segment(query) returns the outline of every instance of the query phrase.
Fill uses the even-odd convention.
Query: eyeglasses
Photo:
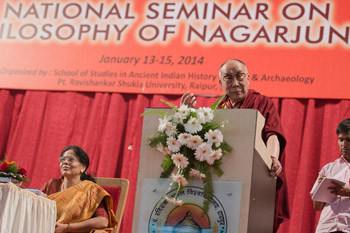
[[[60,163],[65,162],[63,161],[68,160],[69,163],[72,163],[77,159],[71,156],[66,156],[64,157],[60,157],[59,160]]]
[[[241,82],[248,76],[250,75],[247,73],[236,73],[234,76],[228,75],[223,76],[223,81],[228,82],[233,82],[233,80],[235,80],[239,82]]]

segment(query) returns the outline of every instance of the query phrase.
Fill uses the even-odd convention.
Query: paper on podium
[[[342,186],[346,184],[345,183],[339,180],[332,178],[325,177],[317,186],[312,196],[312,200],[322,202],[329,203],[335,200],[337,195],[332,193],[330,189],[328,189],[328,188],[336,185],[331,182],[334,182]]]

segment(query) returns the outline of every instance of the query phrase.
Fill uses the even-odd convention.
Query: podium
[[[261,132],[265,122],[264,118],[257,110],[251,109],[217,109],[215,113],[214,121],[219,123],[229,120],[225,127],[220,129],[224,136],[224,140],[233,148],[229,155],[223,155],[223,160],[222,167],[224,174],[220,177],[213,175],[213,181],[240,182],[241,186],[239,216],[239,224],[237,232],[242,233],[272,233],[273,227],[276,179],[270,175],[269,169],[272,163],[271,159],[267,154],[266,146],[261,138]],[[143,219],[150,219],[150,216],[144,216],[144,212],[140,215],[141,199],[148,194],[142,194],[143,184],[148,178],[158,178],[162,170],[160,166],[164,156],[155,149],[148,146],[149,141],[148,137],[156,132],[159,122],[159,115],[148,114],[144,116],[138,175],[134,212],[132,233],[141,233],[138,226]],[[221,190],[214,189],[214,195]],[[162,232],[160,231],[146,231],[146,229],[142,232]],[[233,233],[226,228],[226,233]],[[146,112],[152,110],[146,108]],[[154,203],[148,203],[151,207]],[[229,224],[231,220],[227,218]],[[216,232],[214,230],[207,232]]]

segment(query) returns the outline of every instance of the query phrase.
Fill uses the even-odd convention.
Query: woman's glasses
[[[74,157],[70,156],[66,156],[64,157],[60,157],[59,160],[60,163],[65,162],[63,161],[68,160],[69,163],[73,163],[76,159]]]

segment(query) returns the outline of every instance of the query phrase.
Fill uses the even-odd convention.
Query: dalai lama
[[[274,233],[276,232],[280,223],[284,220],[289,218],[287,191],[284,177],[285,177],[282,167],[284,163],[284,156],[282,156],[286,145],[286,140],[283,131],[280,118],[273,102],[270,98],[259,93],[249,88],[249,74],[245,63],[237,59],[230,59],[221,65],[219,73],[219,81],[222,90],[226,92],[226,96],[220,104],[220,108],[243,109],[256,109],[265,117],[265,125],[262,132],[262,138],[266,144],[268,153],[272,157],[271,175],[277,177],[278,176],[275,209]],[[186,104],[190,107],[194,107],[196,104],[196,97],[191,92],[186,92],[181,99],[181,104]],[[284,185],[282,186],[283,181]]]

